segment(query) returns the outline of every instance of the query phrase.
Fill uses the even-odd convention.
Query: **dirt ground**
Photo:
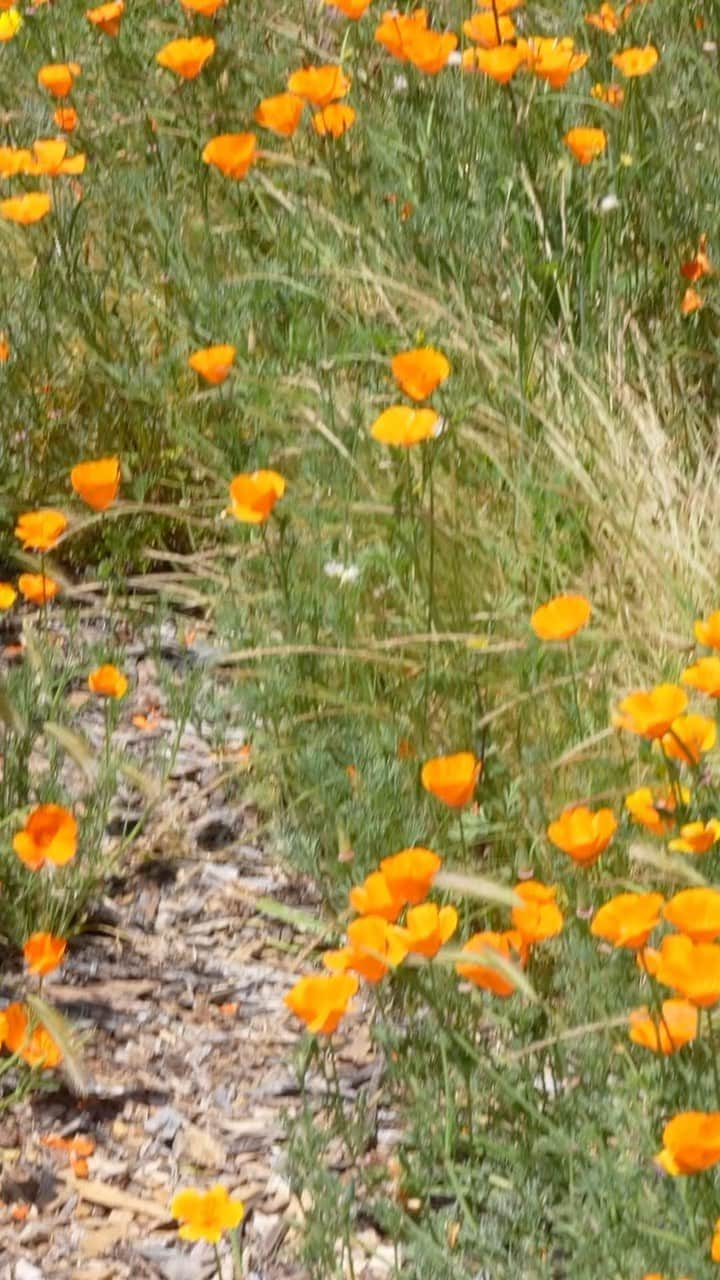
[[[319,897],[311,884],[290,875],[264,846],[257,811],[244,797],[243,773],[252,770],[252,754],[241,730],[229,730],[224,746],[216,751],[202,727],[186,724],[161,802],[112,876],[83,933],[73,940],[65,963],[43,991],[71,1022],[82,1042],[85,1096],[66,1088],[40,1093],[0,1116],[0,1280],[200,1280],[214,1273],[212,1249],[180,1241],[168,1208],[177,1186],[223,1184],[246,1203],[242,1245],[246,1275],[253,1280],[302,1280],[311,1274],[299,1261],[299,1224],[313,1205],[291,1188],[286,1160],[288,1124],[302,1103],[293,1057],[300,1032],[283,1004],[283,995],[310,964],[318,941]],[[154,655],[134,644],[132,691],[123,705],[117,745],[141,767],[154,746],[172,741],[175,727],[163,704]],[[338,1070],[349,1106],[358,1090],[373,1091],[378,1069],[364,1023],[356,1018],[339,1044]],[[389,1273],[388,1248],[377,1237],[358,1240],[355,1277],[381,1277]],[[90,743],[102,740],[102,713],[79,687],[77,695],[83,732]],[[109,848],[133,822],[133,796],[121,796],[108,833]],[[326,1082],[314,1074],[306,1082],[306,1095],[321,1103]],[[74,1137],[93,1154],[71,1158],[67,1145]],[[223,1275],[233,1274],[229,1245],[222,1243]],[[10,999],[19,968],[0,995]],[[147,720],[140,729],[132,721],[139,715]]]

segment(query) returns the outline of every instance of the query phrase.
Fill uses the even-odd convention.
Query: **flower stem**
[[[580,704],[573,642],[571,638],[568,644],[568,658],[573,696],[578,732],[581,738],[584,736],[584,732]]]
[[[220,1255],[218,1245],[214,1244],[213,1248],[214,1248],[215,1261],[216,1269],[218,1280],[222,1280],[222,1269]]]
[[[243,1269],[240,1239],[238,1230],[237,1229],[230,1232],[230,1239],[233,1262],[235,1280],[242,1280]]]
[[[425,676],[423,696],[423,726],[422,731],[423,743],[427,746],[427,736],[433,649],[431,636],[433,628],[435,600],[435,525],[434,512],[435,508],[433,472],[433,454],[424,455],[424,461],[427,460],[427,482],[429,501],[429,528],[427,618],[426,622],[427,638]]]
[[[45,557],[43,551],[40,554],[40,566],[42,589],[41,621],[43,636],[47,636],[47,597],[46,586],[45,563]]]
[[[104,701],[105,739],[105,766],[106,774],[109,774],[110,766],[110,757],[112,730],[110,697],[106,697]]]
[[[711,1055],[712,1068],[716,1099],[716,1104],[720,1109],[720,1073],[718,1065],[717,1048],[717,1042],[712,1019],[712,1013],[709,1007],[706,1010],[706,1017]]]

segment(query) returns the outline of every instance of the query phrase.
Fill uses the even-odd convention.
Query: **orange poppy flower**
[[[23,548],[44,551],[54,547],[67,527],[67,519],[61,512],[48,508],[22,514],[18,518],[14,532],[23,544]]]
[[[634,821],[653,833],[660,836],[673,829],[675,822],[674,815],[677,801],[675,793],[671,787],[664,792],[653,793],[651,787],[640,787],[625,797],[625,806]],[[690,790],[684,787],[680,789],[682,804],[687,805],[690,799]]]
[[[338,10],[345,16],[355,21],[362,17],[372,0],[325,0],[325,4]]]
[[[694,622],[694,633],[696,638],[699,643],[712,648],[720,649],[720,609],[710,614],[706,620],[699,619]]]
[[[410,905],[416,905],[424,900],[442,863],[442,859],[434,852],[424,847],[413,847],[399,852],[381,860],[380,868],[386,879],[393,895]]]
[[[227,0],[180,0],[181,5],[186,12],[196,13],[208,18],[214,16],[219,9],[227,4]]]
[[[691,259],[682,263],[680,269],[680,274],[694,284],[706,275],[712,274],[712,267],[707,252],[707,235],[702,235],[699,240],[698,249]]]
[[[119,33],[121,21],[125,8],[124,0],[109,0],[109,2],[87,10],[85,16],[90,22],[105,34],[111,37],[116,37]]]
[[[47,932],[35,932],[27,939],[23,946],[23,953],[29,974],[43,976],[51,972],[61,964],[67,950],[67,940]]]
[[[631,47],[612,55],[611,60],[614,66],[627,78],[639,77],[648,74],[657,64],[659,57],[657,49],[649,44],[643,48]]]
[[[670,850],[688,854],[701,855],[707,853],[720,838],[720,821],[712,819],[706,822],[697,821],[686,824],[681,827],[679,837],[670,841],[669,846]]]
[[[418,9],[408,14],[400,14],[393,11],[386,12],[381,23],[374,33],[374,40],[384,46],[391,55],[400,60],[407,60],[406,46],[412,41],[413,36],[427,28],[427,12],[423,9]]]
[[[119,699],[125,696],[128,688],[128,681],[124,674],[113,664],[103,664],[91,672],[88,678],[88,686],[91,692],[98,696]]]
[[[509,930],[501,933],[490,931],[477,932],[463,946],[463,958],[455,965],[458,975],[469,980],[474,984],[501,997],[510,997],[516,989],[513,979],[491,964],[494,957],[520,965],[524,965],[524,946],[521,934],[517,931]],[[468,958],[478,956],[478,960]]]
[[[404,960],[408,950],[401,929],[381,917],[361,916],[351,922],[347,929],[348,945],[338,950],[326,951],[323,956],[323,965],[332,971],[341,972],[352,970],[370,983],[376,983],[386,975],[390,968],[394,968]]]
[[[610,842],[617,828],[617,822],[611,808],[602,808],[594,812],[584,805],[566,811],[547,827],[548,839],[580,865],[589,866],[595,862]]]
[[[0,177],[11,178],[24,171],[25,167],[31,160],[31,154],[29,149],[6,146],[0,146]]]
[[[6,363],[10,357],[10,346],[6,336],[4,333],[0,332],[0,364]]]
[[[556,902],[557,886],[549,886],[535,880],[528,880],[514,885],[513,894],[522,900],[522,905],[513,907],[511,913],[512,926],[521,934],[525,947],[555,936],[562,932],[564,922],[562,913]]]
[[[311,1033],[331,1034],[335,1031],[347,1009],[350,1000],[358,991],[359,981],[356,975],[345,973],[318,976],[312,975],[301,978],[284,998],[284,1003],[307,1027]]]
[[[623,893],[613,898],[603,905],[594,916],[590,928],[592,934],[609,942],[615,947],[637,950],[645,946],[650,934],[659,923],[664,902],[662,894],[656,893],[637,894],[633,893]]]
[[[527,42],[529,67],[538,77],[543,79],[554,89],[563,88],[571,75],[586,65],[590,54],[577,52],[572,38],[530,37]]]
[[[643,965],[659,982],[674,989],[682,997],[698,1007],[709,1007],[720,1001],[720,947],[714,943],[696,943],[685,934],[672,934],[664,937],[658,950],[643,952]]]
[[[317,135],[322,137],[329,136],[337,139],[343,136],[352,126],[356,119],[356,112],[350,105],[343,103],[332,103],[312,116],[312,125]]]
[[[607,34],[617,34],[624,20],[624,14],[617,12],[611,3],[602,3],[598,11],[586,14],[585,23]]]
[[[622,700],[612,718],[613,726],[650,739],[661,738],[668,732],[673,722],[686,708],[688,701],[687,694],[676,684],[664,683],[648,691],[640,690],[631,693]]]
[[[74,131],[77,127],[79,120],[77,111],[72,107],[64,107],[60,106],[54,111],[53,120],[57,127],[63,131],[69,133]]]
[[[17,593],[11,584],[6,582],[0,582],[0,611],[5,611],[11,608],[17,597]]]
[[[662,1003],[662,1016],[659,1020],[656,1015],[651,1015],[646,1008],[636,1009],[629,1014],[630,1029],[629,1036],[632,1042],[657,1053],[668,1055],[675,1052],[696,1038],[699,1018],[697,1008],[685,1000],[670,999]]]
[[[417,402],[427,399],[439,385],[447,379],[451,372],[451,367],[446,357],[439,351],[432,347],[421,347],[399,353],[392,358],[391,365],[392,373],[403,392]]]
[[[606,132],[600,128],[581,126],[570,129],[565,135],[563,140],[577,162],[583,166],[589,164],[606,150],[608,140]]]
[[[424,789],[451,808],[461,808],[468,804],[472,798],[483,767],[481,761],[476,758],[472,752],[461,752],[452,755],[437,757],[429,760],[422,766],[421,779]]]
[[[114,502],[118,494],[120,482],[120,462],[116,456],[80,463],[72,468],[70,477],[72,488],[86,504],[96,511],[104,511]]]
[[[48,214],[52,207],[52,198],[45,192],[32,192],[0,201],[0,215],[3,219],[23,225],[31,225],[40,221]]]
[[[403,897],[393,892],[383,872],[375,871],[367,876],[363,883],[351,889],[349,896],[350,904],[357,913],[364,916],[376,916],[391,922],[396,921],[405,903]]]
[[[605,85],[601,83],[597,83],[591,88],[590,93],[592,97],[612,107],[618,108],[622,106],[625,97],[625,93],[622,87],[616,84],[612,83]]]
[[[224,1232],[237,1229],[244,1216],[244,1204],[240,1199],[230,1198],[225,1186],[218,1184],[206,1190],[187,1188],[176,1193],[171,1204],[171,1215],[182,1223],[178,1231],[180,1238],[190,1241],[203,1241],[216,1245]]]
[[[37,79],[40,86],[44,88],[54,97],[59,99],[68,96],[72,90],[75,80],[81,73],[81,67],[76,63],[69,63],[65,64],[47,64],[40,69]]]
[[[289,91],[319,108],[327,107],[331,102],[343,98],[349,91],[351,82],[339,65],[329,64],[321,66],[310,66],[297,71],[290,75],[287,86]]]
[[[48,1069],[58,1065],[62,1059],[62,1054],[58,1046],[43,1026],[37,1026],[31,1029],[27,1008],[19,1003],[11,1003],[1,1013],[5,1045],[12,1054],[18,1054],[29,1066]]]
[[[695,714],[680,715],[673,721],[668,732],[664,734],[661,740],[663,749],[667,755],[684,763],[698,764],[702,755],[712,749],[716,740],[716,722],[708,717]]]
[[[708,1112],[692,1111],[677,1114],[667,1123],[663,1131],[663,1149],[656,1158],[656,1162],[671,1176],[686,1175],[706,1170],[720,1161],[720,1112]]]
[[[494,48],[505,42],[512,41],[516,33],[514,24],[511,18],[498,15],[497,19],[492,11],[477,12],[463,23],[463,32],[471,41],[484,49]]]
[[[50,577],[44,574],[26,573],[20,575],[18,579],[18,588],[23,597],[32,604],[43,605],[56,596],[60,590],[60,584]]]
[[[80,175],[85,171],[86,157],[81,153],[67,158],[67,142],[63,139],[39,139],[33,143],[31,153],[23,168],[23,172],[32,176]]]
[[[589,601],[582,594],[562,594],[553,598],[535,610],[529,623],[539,639],[547,641],[565,641],[573,636],[586,625],[590,618],[592,610]]]
[[[473,48],[464,50],[462,57],[462,66],[464,70],[482,72],[500,84],[507,84],[518,70],[527,63],[527,48],[520,44],[505,44],[489,49]]]
[[[255,159],[256,153],[256,139],[253,133],[241,133],[239,134],[224,134],[213,137],[205,146],[202,153],[202,160],[207,164],[218,168],[225,176],[239,180],[245,177]]]
[[[259,470],[252,473],[245,473],[235,476],[230,485],[231,506],[230,514],[241,523],[259,524],[267,520],[277,501],[282,498],[286,487],[285,479],[275,470]]]
[[[700,293],[692,287],[688,287],[684,293],[680,303],[680,311],[683,316],[687,316],[692,314],[701,309],[704,305],[704,299]]]
[[[173,72],[187,80],[196,78],[204,66],[215,53],[216,43],[212,37],[192,37],[173,40],[161,48],[156,55],[156,61],[160,66]]]
[[[18,9],[10,5],[5,4],[4,6],[0,6],[0,43],[7,43],[13,39],[23,24],[23,18]]]
[[[421,955],[429,959],[434,957],[440,949],[456,932],[458,923],[458,913],[452,905],[439,908],[436,904],[424,903],[411,908],[407,914],[405,928],[400,930],[407,952]]]
[[[714,698],[720,697],[720,657],[714,656],[709,656],[700,659],[694,664],[685,669],[680,677],[682,682]]]
[[[447,66],[449,57],[457,47],[459,37],[453,32],[440,33],[427,29],[418,29],[405,39],[404,46],[405,58],[424,74],[436,75]]]
[[[284,137],[293,136],[299,125],[305,105],[303,99],[294,94],[285,92],[262,100],[256,109],[254,115],[254,120],[258,125]]]
[[[22,862],[31,870],[40,870],[47,860],[56,866],[66,865],[75,856],[77,845],[77,823],[72,813],[63,807],[55,804],[44,804],[35,808],[29,815],[24,827],[13,836],[13,849]]]
[[[663,916],[668,923],[696,943],[712,943],[720,934],[720,891],[704,887],[686,889],[675,894],[663,908]]]
[[[387,409],[376,419],[371,428],[371,435],[376,441],[399,447],[407,447],[438,436],[441,429],[441,418],[433,409],[415,409],[402,405]]]
[[[188,365],[205,380],[213,385],[218,385],[225,381],[230,372],[236,356],[236,349],[233,345],[221,344],[198,350],[192,353],[188,359]]]

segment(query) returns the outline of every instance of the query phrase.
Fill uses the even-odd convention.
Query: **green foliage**
[[[20,565],[11,525],[17,510],[67,500],[69,467],[112,450],[122,458],[124,506],[63,544],[52,557],[71,581],[89,571],[115,591],[118,580],[207,612],[231,651],[224,664],[237,678],[237,716],[251,723],[258,782],[290,859],[317,878],[332,911],[344,910],[347,890],[385,855],[417,841],[438,847],[450,868],[468,867],[509,886],[522,869],[561,883],[568,929],[530,968],[538,1005],[461,993],[453,971],[400,973],[380,999],[372,1030],[385,1062],[384,1086],[399,1116],[400,1194],[379,1169],[358,1159],[347,1177],[323,1165],[335,1125],[358,1158],[363,1139],[334,1108],[326,1134],[304,1117],[293,1133],[294,1177],[323,1209],[309,1216],[305,1250],[314,1276],[337,1275],[338,1251],[365,1212],[398,1241],[398,1273],[430,1278],[491,1276],[629,1280],[649,1269],[709,1277],[708,1237],[715,1214],[712,1174],[684,1183],[659,1178],[650,1164],[665,1116],[681,1106],[714,1104],[707,1039],[667,1066],[629,1046],[617,1020],[647,995],[626,956],[604,956],[588,936],[586,910],[627,884],[670,883],[630,857],[627,825],[596,872],[576,872],[546,842],[545,827],[567,801],[596,797],[620,810],[623,793],[658,771],[655,756],[631,750],[607,729],[610,706],[622,690],[679,674],[694,612],[712,606],[720,544],[716,518],[718,378],[717,284],[707,280],[705,309],[682,318],[680,264],[715,227],[720,169],[717,73],[703,41],[717,25],[717,3],[681,7],[662,0],[634,7],[621,41],[659,44],[662,60],[648,79],[630,84],[620,112],[591,98],[590,85],[609,78],[611,40],[585,26],[580,4],[528,6],[524,29],[577,36],[592,61],[559,93],[526,76],[509,90],[450,69],[431,79],[393,62],[373,40],[373,15],[351,26],[312,2],[230,4],[211,24],[141,2],[128,7],[118,42],[89,30],[81,9],[41,6],[0,54],[3,141],[23,146],[51,131],[49,101],[33,80],[42,61],[75,57],[84,67],[73,97],[81,118],[71,146],[88,154],[82,201],[64,179],[55,179],[53,220],[26,230],[0,222],[0,318],[12,355],[1,367],[4,577]],[[0,927],[17,944],[29,927],[72,928],[104,869],[99,849],[118,768],[113,758],[91,785],[63,780],[68,738],[50,734],[40,789],[28,765],[50,722],[74,733],[65,695],[85,661],[65,665],[40,643],[8,684],[2,817]],[[359,120],[344,140],[320,142],[307,124],[291,145],[263,137],[264,160],[241,185],[226,181],[200,163],[202,145],[213,133],[249,127],[257,100],[282,88],[291,69],[322,56],[343,58]],[[371,442],[368,425],[397,395],[387,368],[394,352],[427,340],[447,353],[454,371],[436,399],[446,423],[441,438],[402,456]],[[83,850],[58,896],[19,869],[8,842],[24,810],[38,799],[72,800],[84,799]],[[477,808],[460,822],[421,792],[418,766],[429,754],[471,747],[485,760]],[[273,521],[258,532],[218,523],[231,475],[270,465],[289,480]],[[531,608],[558,589],[580,585],[594,602],[593,627],[568,649],[541,648],[526,627]],[[186,29],[214,31],[219,50],[197,80],[180,86],[152,60],[157,47]],[[201,387],[186,366],[189,352],[215,341],[237,345],[234,375],[220,388]],[[581,121],[608,129],[608,153],[587,169],[574,166],[560,138]],[[463,905],[462,935],[506,921],[496,905]],[[460,28],[471,0],[436,2],[434,20]],[[190,684],[178,697],[187,715],[198,695]]]

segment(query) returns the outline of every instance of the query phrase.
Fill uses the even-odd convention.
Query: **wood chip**
[[[157,1202],[132,1195],[110,1184],[92,1180],[77,1180],[73,1175],[65,1175],[63,1179],[70,1189],[81,1199],[98,1206],[110,1209],[120,1208],[125,1209],[136,1215],[149,1217],[159,1222],[169,1223],[174,1220],[168,1209]]]

